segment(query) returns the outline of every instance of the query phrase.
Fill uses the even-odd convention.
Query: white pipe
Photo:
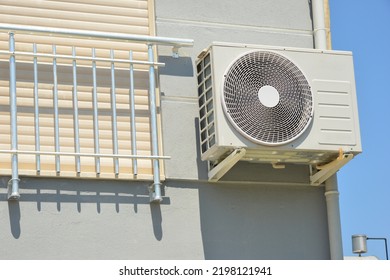
[[[316,49],[321,49],[326,50],[327,48],[327,40],[326,31],[325,20],[324,1],[322,0],[312,0],[312,4],[313,24],[313,29],[314,45]]]
[[[330,255],[332,260],[343,260],[343,251],[341,229],[341,225],[339,203],[339,196],[337,179],[337,175],[335,174],[325,181],[325,193],[327,209],[328,228],[330,248]]]
[[[339,203],[339,196],[337,180],[337,174],[335,174],[325,181],[325,193],[327,210],[328,226],[330,249],[330,255],[332,260],[343,260],[343,253],[341,229],[341,225]],[[314,44],[316,49],[327,49],[327,38],[326,34],[325,21],[324,0],[312,0],[313,28]]]

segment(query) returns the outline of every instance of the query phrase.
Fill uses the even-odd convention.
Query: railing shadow
[[[43,178],[21,177],[20,186],[20,190],[22,194],[18,201],[7,201],[7,194],[6,187],[9,178],[3,177],[0,181],[1,186],[0,203],[8,203],[9,220],[12,236],[17,240],[21,234],[21,227],[20,223],[23,212],[20,206],[26,202],[36,202],[36,211],[40,213],[46,204],[56,204],[56,208],[58,212],[62,212],[64,204],[74,204],[75,210],[79,213],[83,213],[83,208],[92,204],[96,204],[96,213],[100,215],[103,205],[111,205],[115,207],[115,212],[119,214],[121,210],[121,206],[133,205],[133,211],[137,214],[139,205],[150,205],[150,212],[155,239],[159,241],[163,238],[161,205],[171,205],[170,198],[165,196],[165,193],[163,189],[163,201],[159,204],[150,204],[148,189],[150,182],[146,182],[138,181],[134,182],[113,180],[95,180],[55,178]]]
[[[41,211],[43,203],[57,203],[57,211],[61,212],[61,204],[68,203],[74,203],[78,212],[82,212],[82,204],[96,204],[96,212],[101,213],[101,204],[110,204],[115,205],[116,212],[120,213],[120,205],[134,205],[134,212],[137,212],[137,208],[139,204],[150,204],[148,189],[150,182],[137,181],[135,182],[112,180],[79,179],[59,178],[41,178],[21,177],[20,186],[21,196],[19,200],[21,203],[26,202],[37,202],[37,211]],[[0,193],[0,201],[7,201],[7,193]],[[161,205],[169,205],[170,201],[169,197],[164,197]],[[2,182],[4,189],[6,186],[6,178],[3,178]]]

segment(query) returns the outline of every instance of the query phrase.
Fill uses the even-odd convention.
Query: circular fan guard
[[[273,52],[265,51],[255,51],[246,54],[238,58],[228,69],[224,77],[223,90],[223,106],[230,121],[240,133],[254,142],[267,145],[281,145],[292,141],[301,135],[308,126],[313,116],[312,93],[308,82],[303,74],[297,66],[285,57]],[[259,96],[263,89],[268,88],[273,88],[276,93],[277,103],[270,106],[266,106]]]

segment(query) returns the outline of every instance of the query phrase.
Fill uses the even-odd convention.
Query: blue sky
[[[334,50],[349,50],[353,52],[358,100],[360,125],[363,148],[363,152],[343,168],[339,173],[338,179],[339,183],[341,216],[343,236],[344,255],[352,255],[351,235],[361,233],[371,237],[385,237],[390,244],[390,183],[388,175],[390,175],[390,47],[390,0],[357,1],[353,0],[330,0],[332,41]],[[385,260],[385,247],[383,241],[369,240],[367,244],[368,250],[367,255],[374,255]]]

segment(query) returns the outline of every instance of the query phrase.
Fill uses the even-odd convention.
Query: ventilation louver
[[[265,51],[255,51],[246,54],[235,60],[226,73],[223,85],[223,103],[225,111],[230,121],[240,133],[256,143],[268,145],[279,145],[287,143],[293,140],[303,133],[311,121],[313,113],[313,105],[311,89],[307,80],[298,67],[288,59],[278,54]]]

